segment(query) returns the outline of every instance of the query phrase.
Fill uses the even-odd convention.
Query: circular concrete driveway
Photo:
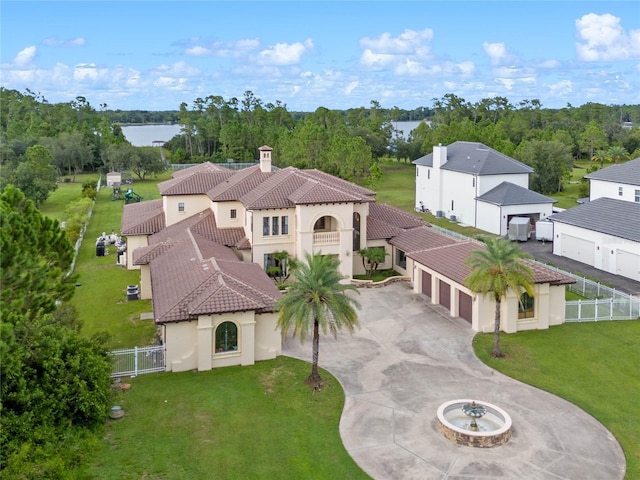
[[[591,416],[567,401],[509,378],[487,367],[476,358],[470,343],[474,334],[466,320],[449,317],[441,307],[431,305],[424,296],[413,293],[409,284],[400,282],[380,289],[361,289],[358,299],[362,305],[360,316],[361,329],[351,336],[343,331],[335,341],[331,336],[320,338],[320,365],[332,373],[342,384],[346,398],[339,430],[346,449],[363,470],[377,480],[485,479],[618,480],[625,477],[625,461],[623,451],[611,433]],[[458,446],[441,435],[436,428],[436,411],[442,403],[459,398],[471,398],[491,403],[504,409],[513,419],[512,439],[503,446],[486,449]],[[299,339],[286,338],[283,345],[283,354],[309,361],[311,356],[311,342],[300,345]]]

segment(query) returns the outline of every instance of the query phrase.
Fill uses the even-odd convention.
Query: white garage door
[[[562,234],[561,238],[562,252],[562,256],[593,266],[595,261],[595,246],[594,242],[586,240],[566,234]]]
[[[621,250],[617,250],[616,261],[616,274],[638,281],[640,281],[640,255]]]

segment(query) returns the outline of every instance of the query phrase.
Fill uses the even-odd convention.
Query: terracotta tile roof
[[[469,266],[465,263],[472,251],[485,248],[481,242],[473,241],[456,241],[452,244],[406,254],[415,261],[431,269],[460,284],[464,284],[465,278],[470,274],[471,270]],[[573,279],[546,267],[542,265],[524,260],[531,266],[534,274],[534,283],[538,284],[545,283],[549,283],[553,285],[559,285],[575,283]]]
[[[239,170],[207,192],[210,199],[215,202],[222,201],[239,201],[241,197],[252,191],[270,177],[275,172],[261,172],[259,165],[254,166]]]
[[[422,225],[420,227],[409,229],[400,233],[391,239],[389,243],[404,251],[406,254],[423,250],[454,244],[459,242],[451,237],[441,233],[433,229],[428,225]]]
[[[161,231],[165,226],[165,220],[162,199],[157,199],[124,205],[121,221],[121,235],[125,236],[130,235],[149,235]]]
[[[367,240],[382,239],[389,239],[401,234],[405,229],[409,229],[425,225],[424,221],[418,217],[392,206],[375,202],[369,203],[369,213],[367,217]]]
[[[339,178],[316,169],[309,169],[307,170],[301,170],[301,173],[309,178],[311,178],[325,184],[330,185],[345,192],[354,194],[355,195],[372,197],[376,196],[376,192],[360,186],[346,180]]]
[[[185,232],[182,237],[176,240],[176,244],[162,255],[151,260],[151,274],[153,294],[153,306],[156,323],[176,322],[196,319],[198,315],[253,310],[259,313],[272,311],[276,301],[281,295],[272,281],[257,264],[240,262],[230,249],[202,237]],[[215,256],[204,257],[211,254]]]
[[[229,172],[230,170],[223,166],[211,163],[212,162],[204,162],[204,163],[193,166],[182,170],[178,170],[172,174],[172,178],[177,178],[192,175],[196,173],[217,172]]]
[[[150,237],[148,241],[150,245],[154,243],[162,242],[172,238],[179,236],[182,231],[187,230],[200,235],[210,240],[225,246],[235,246],[243,244],[247,241],[243,227],[231,228],[218,228],[216,224],[215,217],[212,211],[207,209],[168,227]]]
[[[288,167],[274,173],[267,179],[241,197],[240,201],[249,209],[288,208],[301,204],[368,202],[374,201],[369,195],[364,193],[370,191],[351,183],[314,170],[302,170],[292,167]],[[352,187],[347,189],[346,185]]]
[[[367,219],[367,240],[388,239],[399,235],[403,232],[402,228],[390,224],[384,221],[374,217],[368,216]]]
[[[195,172],[189,175],[182,175],[160,183],[158,186],[159,191],[162,196],[181,195],[191,195],[204,194],[233,175],[232,170],[224,169],[224,171],[203,171]]]

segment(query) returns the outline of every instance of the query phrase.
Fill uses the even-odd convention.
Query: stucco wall
[[[240,202],[211,202],[211,208],[214,214],[216,221],[217,228],[240,228],[245,226],[245,210],[243,204]],[[236,214],[236,218],[231,218],[231,210],[235,210]]]
[[[169,323],[165,326],[164,340],[166,348],[167,362],[167,371],[177,372],[191,370],[205,371],[214,368],[236,365],[252,365],[256,361],[274,358],[281,353],[282,336],[276,326],[277,314],[273,313],[256,315],[252,312],[237,312],[218,315],[203,315],[196,321],[187,322]],[[215,336],[216,328],[225,322],[232,322],[238,327],[238,350],[224,352],[215,352]]]
[[[126,268],[129,270],[133,270],[140,269],[140,265],[133,265],[133,253],[137,248],[144,247],[148,246],[148,235],[130,235],[126,237],[126,261],[127,263]]]
[[[211,204],[209,198],[205,195],[174,195],[170,196],[163,196],[163,210],[165,214],[165,222],[166,226],[170,226],[191,216],[210,208]],[[184,211],[179,213],[179,204],[184,202]]]
[[[597,180],[592,179],[590,182],[590,200],[592,201],[598,198],[604,197],[614,199],[622,200],[631,202],[635,201],[635,190],[640,188],[640,183],[636,185]],[[622,195],[619,195],[619,188],[622,187]]]

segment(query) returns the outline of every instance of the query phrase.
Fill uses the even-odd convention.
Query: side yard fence
[[[137,347],[126,349],[115,350],[108,353],[112,361],[112,377],[131,376],[135,376],[146,373],[160,372],[164,372],[166,368],[165,353],[165,345],[153,345],[155,346]]]

